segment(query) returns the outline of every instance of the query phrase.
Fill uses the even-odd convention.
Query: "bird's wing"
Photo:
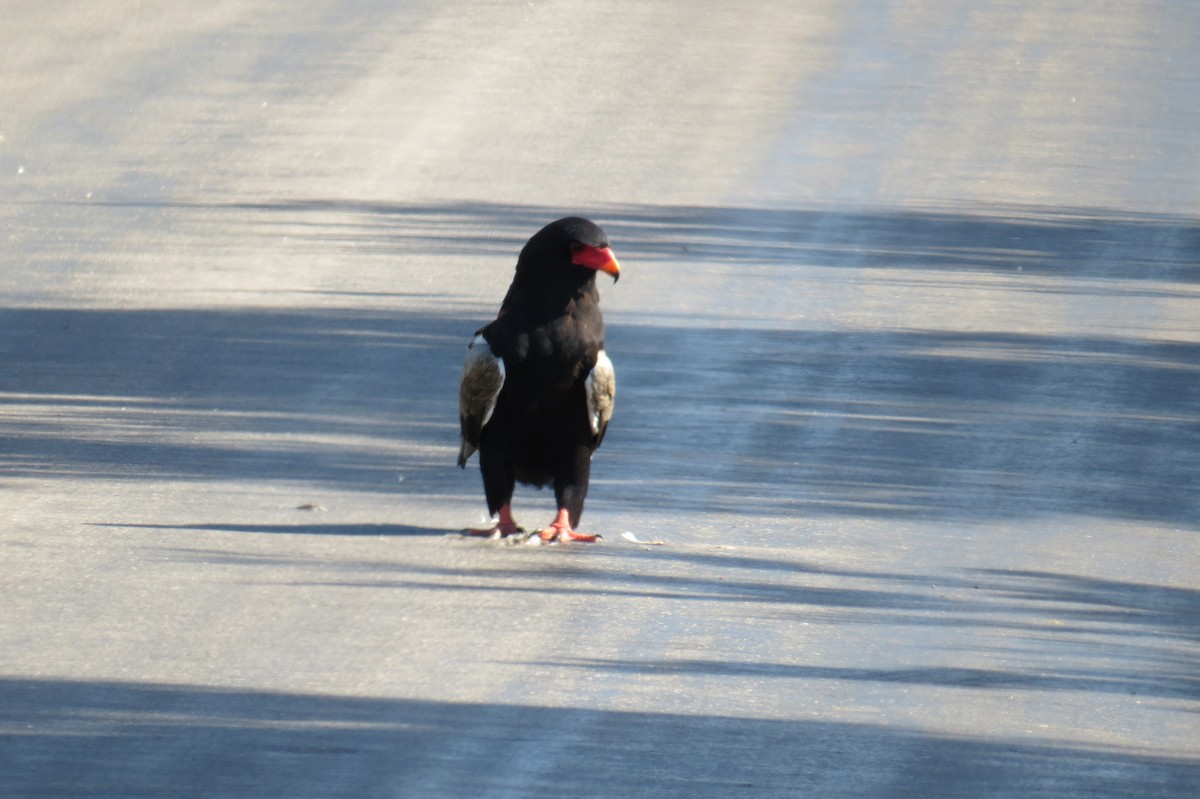
[[[469,346],[463,369],[459,393],[460,423],[462,437],[457,465],[464,468],[468,458],[478,449],[482,430],[491,418],[496,406],[497,399],[505,382],[506,372],[503,360],[495,356],[483,335],[477,334]]]
[[[596,447],[600,444],[612,415],[615,398],[615,372],[611,361],[602,348],[598,353],[597,360],[586,381],[588,414],[592,432],[596,439]]]

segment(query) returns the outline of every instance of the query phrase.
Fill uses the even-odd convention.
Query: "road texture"
[[[6,0],[0,32],[0,468],[0,796],[15,797],[1168,797],[1200,797],[1200,81],[1200,7],[1189,3],[974,0],[755,3],[211,1],[203,4]],[[455,537],[483,511],[478,472],[455,470],[457,380],[466,341],[496,311],[521,243],[547,220],[585,213],[606,226],[625,271],[618,286],[601,285],[619,388],[615,420],[597,457],[584,528],[606,535],[598,546],[518,547]],[[550,495],[522,490],[514,509],[529,526],[551,520]]]

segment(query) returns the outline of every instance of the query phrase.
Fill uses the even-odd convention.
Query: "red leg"
[[[555,520],[547,527],[537,532],[539,536],[544,542],[557,541],[596,542],[601,537],[594,534],[584,534],[576,532],[571,528],[568,510],[564,508],[560,508]]]
[[[469,528],[463,531],[465,535],[479,536],[493,538],[501,538],[526,532],[514,520],[509,505],[504,505],[499,510],[497,522],[491,528]]]

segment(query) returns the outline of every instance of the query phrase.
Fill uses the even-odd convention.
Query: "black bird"
[[[595,279],[601,270],[617,280],[621,271],[602,228],[580,217],[565,217],[546,226],[529,239],[519,254],[514,277],[495,321],[478,331],[468,349],[460,386],[461,446],[457,464],[464,468],[469,457],[478,450],[488,510],[498,521],[490,528],[469,533],[501,537],[525,532],[515,523],[510,505],[516,482],[539,487],[553,485],[558,511],[554,522],[537,533],[545,541],[595,541],[598,536],[576,533],[588,489],[591,457],[603,438],[612,413],[615,391],[614,367],[604,351],[604,327]]]

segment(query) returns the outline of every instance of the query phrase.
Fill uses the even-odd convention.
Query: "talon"
[[[469,536],[485,537],[494,540],[526,534],[526,530],[518,525],[515,521],[507,504],[501,508],[498,515],[498,519],[490,528],[467,528],[462,531],[462,535]]]
[[[520,527],[510,527],[497,524],[489,528],[467,528],[461,531],[461,534],[465,536],[488,538],[494,540],[525,534],[525,529]]]
[[[537,534],[542,541],[547,543],[557,541],[561,542],[568,541],[592,543],[603,539],[598,534],[587,534],[574,531],[570,525],[568,511],[564,509],[560,509],[556,518],[549,526],[538,531]]]

